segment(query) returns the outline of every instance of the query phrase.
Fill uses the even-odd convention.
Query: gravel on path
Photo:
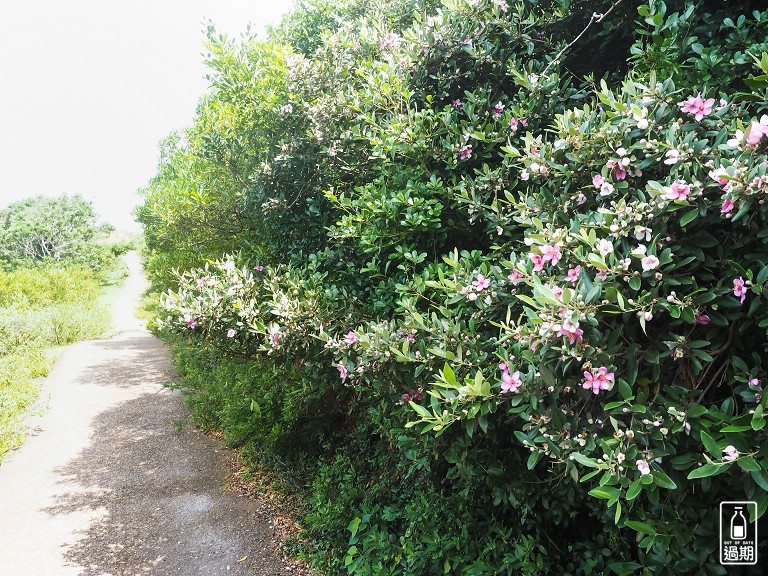
[[[50,408],[42,415],[29,418],[30,433],[24,444],[0,466],[0,576],[129,576],[144,575],[225,576],[282,576],[292,573],[292,566],[283,563],[273,541],[269,520],[256,502],[225,490],[229,456],[223,444],[188,426],[177,432],[177,424],[188,417],[180,395],[162,387],[175,377],[168,358],[168,349],[133,317],[133,311],[146,285],[137,255],[128,254],[130,273],[113,313],[118,333],[111,339],[77,343],[64,351],[42,387]]]

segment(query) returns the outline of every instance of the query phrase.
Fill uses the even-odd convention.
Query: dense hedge
[[[149,269],[157,287],[165,289],[160,329],[178,334],[180,366],[198,412],[262,458],[297,472],[308,485],[302,546],[320,568],[333,574],[533,574],[726,573],[717,562],[718,501],[753,499],[762,517],[768,505],[768,468],[762,383],[766,379],[768,163],[768,13],[756,2],[524,2],[449,0],[440,7],[431,2],[302,3],[273,33],[272,42],[232,43],[210,31],[211,92],[202,100],[193,129],[169,139],[138,216],[146,229]],[[327,29],[319,41],[305,29]]]

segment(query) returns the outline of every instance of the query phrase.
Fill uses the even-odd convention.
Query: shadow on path
[[[64,552],[65,563],[79,567],[83,576],[148,574],[157,575],[250,575],[277,576],[285,573],[275,556],[270,530],[253,503],[235,494],[222,492],[227,468],[227,455],[221,444],[191,428],[176,433],[173,422],[185,419],[187,414],[181,396],[156,386],[136,397],[112,406],[95,417],[91,424],[91,443],[73,460],[53,471],[61,490],[52,505],[41,510],[52,517],[90,511],[98,518]],[[150,335],[132,335],[118,340],[91,342],[97,357],[112,350],[121,355],[121,361],[107,364],[100,362],[83,369],[78,379],[93,385],[136,389],[150,380],[169,381],[165,347]]]

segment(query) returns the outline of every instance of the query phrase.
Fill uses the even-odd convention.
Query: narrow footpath
[[[187,425],[179,433],[174,425],[186,420],[187,413],[180,395],[162,386],[174,378],[166,346],[150,334],[132,314],[146,285],[137,254],[131,253],[127,258],[131,273],[117,300],[113,315],[117,333],[112,339],[81,342],[64,350],[44,385],[41,400],[49,406],[42,415],[29,418],[30,431],[25,443],[0,466],[0,576],[120,576],[153,575],[216,576],[221,575],[280,576],[292,573],[275,552],[268,520],[253,501],[225,490],[229,458],[223,445]]]

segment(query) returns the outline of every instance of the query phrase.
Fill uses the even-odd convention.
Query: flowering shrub
[[[230,258],[181,274],[164,298],[163,328],[215,344],[226,353],[297,363],[300,381],[323,382],[325,396],[313,409],[320,415],[343,404],[349,416],[337,428],[357,431],[337,442],[341,456],[317,468],[315,496],[342,482],[353,514],[343,523],[341,508],[308,514],[309,529],[343,549],[325,567],[359,574],[424,573],[723,573],[715,564],[717,501],[753,499],[761,517],[768,506],[768,459],[765,431],[766,329],[768,150],[768,12],[749,10],[747,1],[725,12],[696,10],[693,3],[648,1],[634,13],[620,3],[602,3],[590,17],[577,10],[517,3],[456,0],[404,27],[401,6],[333,28],[312,58],[280,47],[278,92],[216,81],[218,99],[229,102],[242,92],[279,94],[262,112],[230,110],[223,124],[237,136],[223,146],[233,181],[249,181],[252,218],[231,240]],[[598,52],[604,42],[626,47],[622,71],[608,74],[608,60],[596,60],[583,81],[568,80],[563,72],[582,51]],[[431,512],[426,495],[439,493],[446,509],[439,512],[455,549],[441,549],[418,527]],[[482,532],[514,543],[513,551],[494,550]],[[231,62],[222,59],[216,70],[236,80]],[[369,462],[347,474],[340,467],[357,458]],[[353,489],[363,477],[378,488],[369,493]],[[285,123],[264,129],[258,115]],[[544,551],[551,569],[536,559]]]

